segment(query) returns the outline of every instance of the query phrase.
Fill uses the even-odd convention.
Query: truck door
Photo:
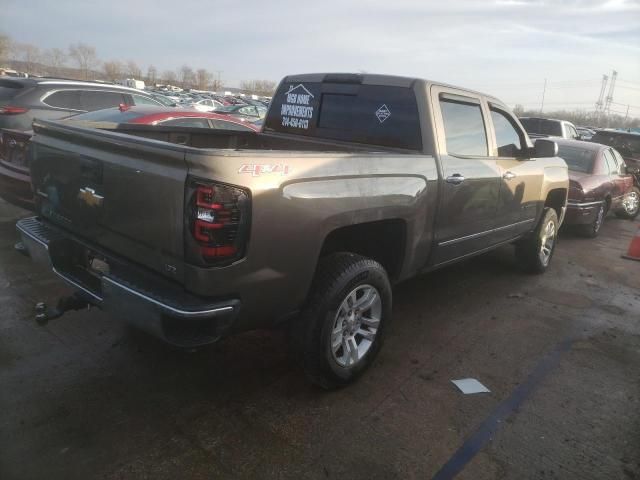
[[[542,208],[540,197],[542,186],[543,172],[539,162],[529,158],[529,150],[525,135],[515,119],[506,108],[493,103],[489,103],[491,123],[490,143],[500,171],[500,187],[496,218],[495,232],[493,236],[496,243],[506,241],[532,229],[538,213]]]
[[[436,243],[432,265],[442,264],[484,249],[492,244],[492,233],[498,200],[500,180],[500,172],[495,158],[489,156],[486,113],[480,98],[467,93],[460,95],[456,90],[434,86],[431,93],[434,110],[434,122],[441,167],[440,190],[440,201],[436,224]]]

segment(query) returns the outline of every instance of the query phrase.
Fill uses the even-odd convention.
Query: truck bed
[[[123,134],[153,140],[171,143],[199,149],[261,150],[268,150],[330,152],[365,152],[380,151],[405,152],[416,153],[407,150],[391,148],[374,148],[370,145],[360,145],[353,143],[314,138],[308,138],[284,133],[245,132],[234,130],[207,129],[188,127],[164,126],[86,122],[77,122],[70,120],[59,124],[84,129],[98,130],[105,133]],[[51,128],[53,122],[43,122]],[[103,136],[98,133],[97,137]]]

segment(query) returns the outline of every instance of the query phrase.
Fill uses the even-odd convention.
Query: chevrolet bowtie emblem
[[[82,201],[87,205],[93,207],[97,207],[102,205],[104,198],[103,196],[96,194],[95,190],[88,187],[80,188],[78,196],[78,199]]]

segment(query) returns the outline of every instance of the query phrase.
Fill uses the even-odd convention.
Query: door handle
[[[446,178],[446,182],[451,184],[458,185],[464,182],[465,178],[465,177],[460,174],[456,173]]]
[[[508,180],[510,180],[516,177],[517,175],[509,171],[508,171],[503,174],[503,179]]]

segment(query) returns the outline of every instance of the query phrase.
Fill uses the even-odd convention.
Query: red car
[[[570,183],[566,216],[564,223],[570,225],[577,225],[581,232],[588,237],[594,237],[598,235],[604,219],[608,212],[612,211],[619,217],[632,219],[636,217],[640,209],[640,190],[634,185],[632,176],[628,174],[626,165],[621,155],[614,149],[608,146],[590,142],[554,139],[560,149],[558,155],[568,164]]]
[[[118,107],[94,111],[68,117],[62,121],[99,122],[103,124],[121,124],[125,123],[154,125],[236,130],[251,132],[258,132],[261,128],[248,121],[243,121],[227,115],[222,115],[211,112],[202,112],[195,110],[150,106],[128,106],[122,105]],[[30,130],[26,132],[6,129],[0,131],[0,197],[16,205],[30,209],[34,209],[34,201],[29,172],[27,149],[31,134]]]

